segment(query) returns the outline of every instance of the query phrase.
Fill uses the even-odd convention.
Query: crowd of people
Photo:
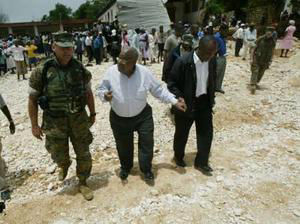
[[[133,166],[134,146],[133,142],[134,132],[138,132],[139,137],[138,150],[139,167],[146,181],[153,181],[152,165],[154,141],[153,137],[154,125],[151,106],[146,102],[148,92],[161,101],[172,105],[171,112],[174,116],[175,130],[173,145],[175,163],[182,168],[186,166],[184,159],[186,145],[192,124],[196,123],[197,151],[193,166],[207,176],[214,171],[208,162],[213,138],[213,109],[215,102],[215,92],[226,93],[222,87],[227,61],[227,42],[229,27],[225,20],[215,29],[212,24],[201,28],[196,24],[171,24],[170,29],[166,30],[161,26],[148,31],[143,28],[129,29],[126,24],[120,25],[117,20],[111,24],[98,22],[90,31],[68,33],[66,32],[44,35],[30,39],[22,37],[15,38],[11,35],[1,42],[0,54],[1,70],[14,72],[15,67],[19,79],[22,74],[24,80],[28,66],[36,65],[41,56],[48,58],[31,73],[29,81],[29,115],[31,122],[33,136],[39,139],[46,135],[46,148],[59,169],[59,180],[63,181],[66,177],[71,163],[69,152],[69,140],[73,144],[77,162],[77,175],[79,179],[79,190],[87,200],[93,199],[93,193],[86,182],[91,173],[92,161],[88,146],[93,142],[93,137],[89,129],[97,119],[91,80],[91,73],[81,64],[84,60],[87,67],[94,61],[98,65],[112,57],[114,64],[108,69],[95,93],[102,102],[109,102],[111,106],[109,118],[116,145],[121,167],[119,175],[122,180],[126,180]],[[243,60],[248,60],[248,51],[250,52],[251,74],[251,93],[254,94],[265,71],[270,66],[277,37],[274,27],[267,27],[264,35],[257,37],[255,25],[251,23],[248,28],[246,24],[238,23],[233,37],[236,42],[235,56],[239,57],[241,48],[244,44]],[[167,85],[167,89],[163,87],[148,68],[144,65],[163,61],[162,79]],[[286,34],[279,45],[290,49],[295,22],[290,20],[290,25],[286,30]],[[0,107],[10,122],[11,134],[15,131],[13,121],[6,105],[0,94]],[[38,121],[38,104],[44,113],[41,127]],[[75,53],[78,60],[72,58]],[[86,106],[89,110],[89,114],[85,111]]]

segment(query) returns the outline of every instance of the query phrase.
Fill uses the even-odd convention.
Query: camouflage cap
[[[182,37],[182,41],[181,39],[182,44],[184,44],[188,45],[192,47],[193,45],[193,35],[189,34],[184,34]]]
[[[54,42],[59,46],[65,48],[73,47],[74,46],[73,43],[73,38],[72,34],[65,32],[57,32],[59,33],[55,33],[53,34],[54,40]]]

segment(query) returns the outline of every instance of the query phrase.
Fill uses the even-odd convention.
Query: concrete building
[[[117,5],[117,0],[113,0],[99,13],[98,20],[104,22],[108,22],[110,23],[114,21],[115,19],[115,15],[116,17],[119,11],[118,4]]]
[[[62,31],[67,30],[65,31],[80,30],[85,30],[92,26],[92,25],[94,21],[90,19],[81,19],[79,20],[68,20],[60,22],[34,22],[12,23],[4,23],[0,24],[0,37],[6,36],[9,34],[25,34],[33,36],[33,35],[37,35],[44,32],[53,32]]]
[[[161,25],[167,27],[168,29],[171,22],[169,18],[167,10],[162,0],[111,0],[107,6],[99,13],[98,20],[104,22],[113,22],[118,15],[118,21],[122,24],[127,24],[129,29],[134,29],[138,27],[147,29],[148,30],[154,27],[157,27]]]

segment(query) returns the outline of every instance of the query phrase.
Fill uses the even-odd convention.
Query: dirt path
[[[27,82],[17,82],[16,77],[12,76],[0,79],[0,89],[10,107],[17,122],[17,132],[15,136],[8,136],[5,119],[1,117],[1,135],[3,136],[4,156],[8,166],[8,179],[13,190],[12,199],[7,205],[6,215],[0,218],[0,223],[53,223],[57,224],[74,223],[211,223],[257,223],[270,224],[279,223],[292,224],[300,222],[300,130],[300,80],[299,61],[299,48],[292,59],[275,58],[271,69],[267,71],[262,81],[262,89],[254,96],[250,95],[247,86],[250,78],[249,65],[244,61],[229,56],[227,69],[224,82],[225,95],[217,95],[217,102],[214,119],[215,133],[211,161],[212,166],[215,170],[212,177],[204,176],[193,168],[193,162],[195,155],[195,129],[191,131],[185,158],[188,165],[186,169],[176,167],[171,160],[174,128],[166,114],[169,106],[162,104],[151,96],[149,101],[153,108],[155,124],[155,155],[153,169],[156,177],[154,186],[147,185],[141,178],[137,163],[127,183],[122,183],[117,176],[119,165],[108,119],[109,105],[100,103],[97,99],[97,122],[93,129],[95,140],[91,148],[94,162],[92,174],[89,183],[94,190],[95,196],[93,201],[87,202],[77,193],[74,161],[67,179],[64,183],[58,183],[56,173],[51,174],[55,169],[42,143],[32,139],[26,108]],[[90,68],[93,74],[95,88],[109,64]],[[148,66],[159,76],[162,65]]]

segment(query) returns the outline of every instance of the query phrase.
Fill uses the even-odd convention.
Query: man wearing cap
[[[239,57],[239,53],[241,48],[243,47],[243,43],[245,30],[244,27],[245,29],[245,24],[241,24],[240,28],[238,28],[238,30],[233,34],[233,38],[236,40],[235,49],[235,57]]]
[[[193,50],[193,36],[190,34],[186,34],[182,36],[182,39],[180,44],[170,52],[163,66],[163,70],[162,81],[166,82],[167,83],[169,78],[170,72],[175,62],[179,57],[184,56]]]
[[[266,69],[268,69],[271,64],[274,50],[276,44],[272,35],[274,28],[272,27],[267,27],[266,33],[257,40],[255,49],[253,51],[251,67],[251,71],[252,73],[250,83],[250,88],[251,94],[255,94],[256,89],[259,89],[258,83],[260,82],[263,76]]]
[[[93,199],[93,192],[87,185],[86,181],[90,175],[92,166],[92,161],[89,146],[92,142],[93,138],[89,128],[94,124],[96,115],[95,110],[93,94],[91,88],[91,73],[83,67],[81,63],[73,58],[73,38],[71,34],[67,33],[56,33],[54,36],[54,42],[52,46],[54,57],[48,60],[33,71],[29,81],[29,103],[28,107],[32,128],[32,135],[42,141],[43,134],[47,135],[45,145],[53,160],[59,168],[59,180],[63,181],[66,177],[68,173],[68,169],[71,164],[69,153],[69,140],[71,141],[76,155],[77,167],[77,176],[79,179],[79,190],[87,201]],[[39,127],[38,116],[38,103],[43,110],[43,118],[42,125]],[[88,117],[85,107],[88,106],[90,112]]]

